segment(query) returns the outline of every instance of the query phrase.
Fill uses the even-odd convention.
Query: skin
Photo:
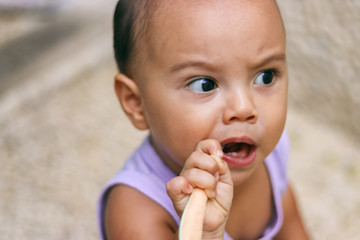
[[[257,239],[270,220],[272,213],[270,180],[264,162],[265,157],[274,149],[283,131],[286,118],[288,78],[285,54],[285,34],[281,18],[274,2],[269,0],[245,1],[228,0],[230,1],[172,1],[170,5],[165,1],[160,1],[161,14],[154,14],[146,43],[142,42],[144,50],[140,55],[142,66],[130,78],[122,74],[117,75],[115,79],[115,89],[122,107],[136,128],[150,130],[152,144],[163,161],[179,176],[167,183],[167,191],[174,204],[176,211],[181,215],[194,187],[203,188],[210,200],[207,205],[203,230],[203,238],[221,239],[225,230],[235,239]],[[170,215],[150,199],[134,189],[121,185],[114,188],[109,195],[105,218],[108,239],[169,239],[176,238],[177,226]],[[256,157],[252,163],[244,167],[230,167],[225,163],[220,168],[210,155],[214,154],[223,157],[221,142],[232,137],[248,137],[256,144]],[[276,239],[308,239],[300,218],[290,186],[283,199],[285,222]],[[274,74],[270,85],[263,84],[263,73],[268,70]],[[208,91],[203,91],[200,84],[203,79],[215,85]]]

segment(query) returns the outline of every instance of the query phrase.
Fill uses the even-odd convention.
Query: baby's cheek
[[[264,138],[263,139],[265,140],[264,149],[264,154],[268,155],[269,154],[273,151],[277,144],[283,132],[284,128],[284,123],[282,123],[281,119],[278,119],[278,120],[274,122],[275,123],[268,127]]]

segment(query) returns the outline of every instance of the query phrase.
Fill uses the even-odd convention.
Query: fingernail
[[[189,184],[187,190],[189,191],[186,193],[191,193],[193,190],[193,188],[191,184]]]
[[[217,150],[216,153],[217,156],[221,158],[223,157],[223,151],[219,150]]]

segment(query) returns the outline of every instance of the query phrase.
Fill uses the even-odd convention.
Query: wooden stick
[[[179,240],[200,240],[202,236],[202,231],[205,214],[206,205],[208,200],[206,193],[201,189],[195,188],[192,193],[188,202],[185,208],[181,219],[179,231]]]
[[[179,240],[201,240],[202,236],[203,223],[204,221],[206,206],[208,199],[206,193],[201,189],[195,188],[193,191],[185,208],[182,216],[179,228]],[[222,165],[222,160],[216,155],[212,154],[211,157],[218,163],[219,169]]]

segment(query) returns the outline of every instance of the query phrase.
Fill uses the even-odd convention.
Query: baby
[[[299,215],[291,188],[287,181],[286,168],[288,157],[288,140],[284,131],[286,117],[288,80],[285,46],[285,29],[275,0],[119,0],[114,17],[114,46],[116,59],[120,72],[115,78],[115,90],[124,111],[137,129],[149,131],[149,135],[116,175],[106,186],[100,201],[99,216],[102,239],[176,239],[181,216],[194,188],[203,189],[208,197],[202,235],[202,239],[308,239]],[[218,155],[225,164],[218,164],[211,155]]]

